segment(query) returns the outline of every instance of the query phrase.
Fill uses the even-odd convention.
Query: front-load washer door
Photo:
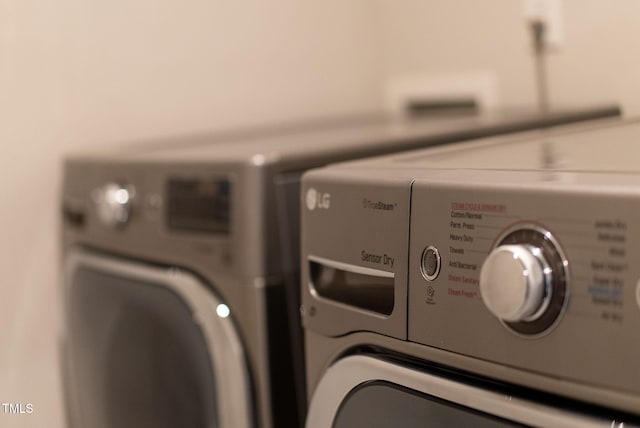
[[[73,428],[167,428],[171,427],[214,428],[247,428],[252,424],[252,405],[246,360],[228,308],[196,276],[175,268],[165,268],[83,252],[74,252],[69,257],[65,272],[66,310],[66,369],[69,419]]]
[[[360,355],[347,357],[337,362],[328,369],[316,388],[311,401],[306,424],[306,428],[349,428],[356,427],[379,428],[425,428],[477,427],[482,428],[533,427],[588,427],[627,427],[632,425],[592,414],[585,414],[524,399],[462,381],[460,376],[448,377],[388,362],[374,357]]]

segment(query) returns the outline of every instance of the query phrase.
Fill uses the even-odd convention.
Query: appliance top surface
[[[528,109],[515,109],[487,112],[473,116],[453,116],[416,119],[402,119],[373,114],[368,118],[334,124],[319,125],[286,129],[280,132],[249,133],[232,136],[216,135],[193,136],[130,146],[129,149],[95,154],[78,154],[69,158],[83,161],[151,163],[178,162],[248,162],[257,164],[295,162],[305,165],[307,159],[318,159],[322,161],[336,161],[359,155],[378,155],[392,150],[391,144],[395,145],[395,150],[408,150],[444,142],[466,139],[503,132],[533,128],[532,122],[546,126],[561,123],[568,118],[598,112],[597,116],[614,116],[612,107],[558,110],[544,115]]]
[[[499,171],[544,171],[590,173],[640,174],[640,119],[614,122],[573,126],[560,129],[532,131],[508,136],[490,138],[449,146],[445,146],[336,164],[333,168],[357,170],[364,169],[413,171],[414,176],[418,170],[476,170]]]

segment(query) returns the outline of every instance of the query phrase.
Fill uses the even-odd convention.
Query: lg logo
[[[306,205],[309,210],[322,209],[329,209],[330,205],[330,193],[324,193],[318,192],[313,188],[309,188],[306,194]]]

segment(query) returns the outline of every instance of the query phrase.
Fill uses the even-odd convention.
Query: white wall
[[[509,105],[535,102],[535,89],[529,37],[524,25],[522,0],[451,0],[443,1],[405,0],[397,1],[377,0],[384,42],[383,63],[385,80],[392,81],[410,76],[453,74],[490,71],[496,74],[500,101]],[[640,97],[634,89],[640,70],[640,3],[636,0],[617,0],[613,2],[598,0],[562,0],[564,14],[565,44],[560,51],[549,56],[548,66],[551,101],[557,105],[619,101],[628,114],[640,114]]]
[[[513,0],[491,0],[487,1],[459,0],[437,1],[405,0],[398,2],[378,0],[383,18],[381,25],[384,40],[383,63],[385,79],[390,80],[425,75],[448,75],[452,73],[481,72],[488,71],[497,74],[500,101],[507,104],[517,104],[533,99],[534,94],[533,77],[527,46],[526,34],[520,18],[521,2]]]
[[[0,0],[0,130],[2,199],[0,213],[0,272],[0,402],[33,403],[35,411],[31,416],[4,415],[0,407],[0,426],[63,426],[54,348],[58,289],[56,239],[58,217],[59,163],[63,152],[130,139],[302,117],[349,112],[377,105],[377,48],[371,41],[374,31],[371,7],[366,0],[279,1],[197,0],[186,2],[171,0],[119,0],[103,1],[69,0]]]
[[[550,70],[552,91],[556,100],[561,101],[584,102],[595,100],[619,100],[627,114],[638,116],[640,112],[640,95],[636,89],[640,70],[640,2],[633,0],[602,1],[596,0],[565,0],[567,50],[554,56]]]

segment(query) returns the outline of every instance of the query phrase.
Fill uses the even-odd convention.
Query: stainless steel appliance
[[[63,345],[70,424],[75,427],[234,427],[258,426],[262,428],[296,426],[304,414],[303,362],[298,309],[299,176],[308,168],[340,160],[572,121],[615,115],[619,111],[607,108],[542,116],[515,114],[403,122],[376,120],[307,129],[294,127],[277,132],[250,135],[204,136],[155,142],[112,154],[70,157],[65,164],[63,204],[64,285],[67,333]]]
[[[640,342],[636,339],[640,321],[640,266],[634,262],[640,251],[640,144],[640,120],[602,126],[570,127],[552,132],[538,131],[345,163],[310,171],[303,178],[302,194],[309,198],[302,214],[302,287],[309,397],[308,428],[365,426],[370,427],[530,426],[541,427],[637,427],[640,420]],[[319,201],[331,201],[320,209]]]

